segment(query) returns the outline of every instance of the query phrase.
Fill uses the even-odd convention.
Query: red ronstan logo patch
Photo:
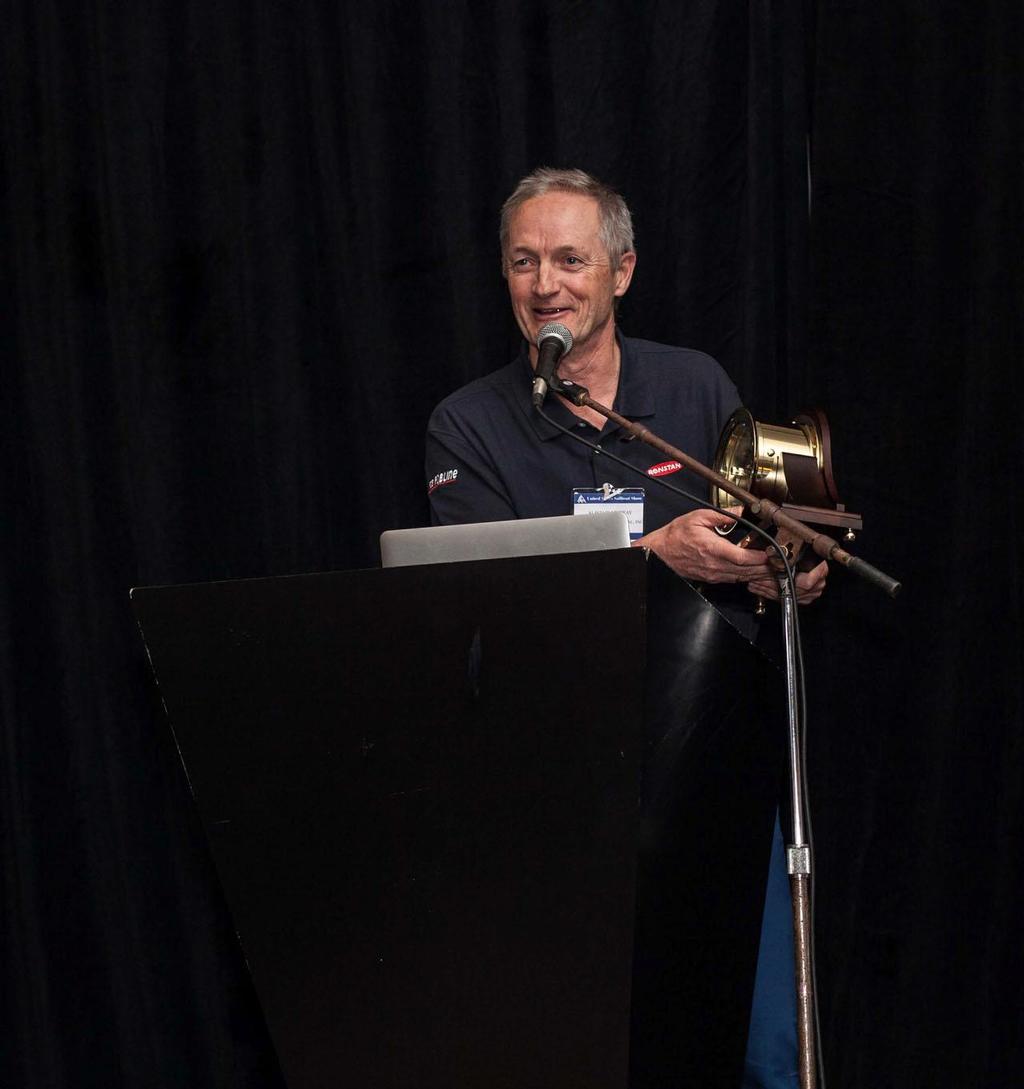
[[[659,477],[672,474],[682,469],[681,463],[675,460],[671,460],[650,466],[646,471],[648,476],[653,477]]]

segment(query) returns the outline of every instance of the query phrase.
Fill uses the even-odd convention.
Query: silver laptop
[[[627,518],[624,512],[603,512],[579,516],[563,516],[384,531],[381,536],[381,554],[383,567],[579,552],[630,547]]]

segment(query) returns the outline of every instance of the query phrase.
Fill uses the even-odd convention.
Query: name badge
[[[630,538],[632,542],[643,536],[645,490],[641,488],[619,488],[606,483],[599,489],[573,489],[572,510],[573,515],[585,515],[607,512],[621,512],[626,514]]]

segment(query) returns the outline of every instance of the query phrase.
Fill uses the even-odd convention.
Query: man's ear
[[[630,251],[623,255],[615,272],[615,283],[614,296],[619,297],[624,295],[629,287],[636,264],[636,254]]]

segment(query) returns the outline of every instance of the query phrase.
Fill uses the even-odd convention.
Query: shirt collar
[[[655,415],[655,394],[648,371],[640,365],[634,341],[624,338],[617,328],[615,334],[620,351],[620,371],[618,387],[613,409],[629,419],[650,418]],[[519,398],[521,407],[528,417],[539,439],[544,442],[562,434],[533,410],[531,393],[534,373],[530,363],[526,340],[521,345],[518,360],[522,377]],[[572,428],[579,420],[556,394],[545,401],[545,411],[564,427]],[[613,427],[611,433],[618,429]]]

